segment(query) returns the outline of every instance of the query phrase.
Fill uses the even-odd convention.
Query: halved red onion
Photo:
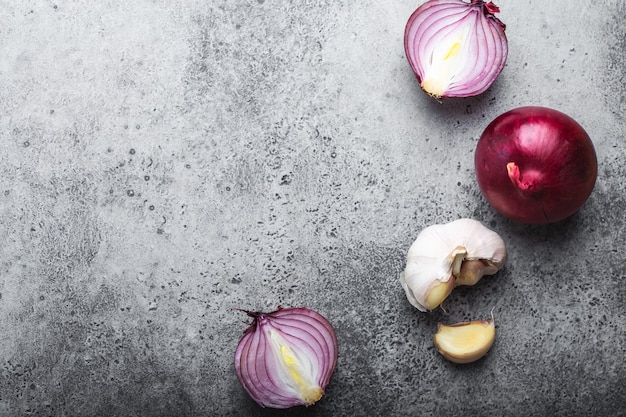
[[[405,30],[404,46],[407,58],[423,90],[430,95],[438,99],[444,97],[467,97],[480,94],[490,87],[504,67],[508,53],[508,43],[505,33],[505,26],[494,14],[500,11],[494,3],[481,0],[473,0],[469,3],[462,0],[429,0],[417,8],[408,20]]]
[[[251,397],[261,406],[275,408],[287,408],[299,405],[312,405],[322,397],[335,369],[338,353],[337,339],[334,329],[327,319],[318,313],[305,307],[291,308],[280,308],[270,313],[244,311],[254,320],[246,330],[236,349],[234,365],[239,381]]]

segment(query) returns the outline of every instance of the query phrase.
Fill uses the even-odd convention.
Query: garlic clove
[[[434,337],[434,342],[435,346],[441,355],[448,360],[457,363],[462,364],[474,362],[482,357],[489,351],[493,344],[495,339],[495,323],[493,318],[487,321],[479,321],[465,322],[448,325],[439,323],[437,332]]]
[[[455,287],[455,279],[451,279],[446,282],[440,282],[433,286],[427,294],[424,305],[427,309],[432,311],[441,305]]]
[[[446,258],[441,259],[433,258],[423,258],[416,262],[407,263],[405,270],[400,277],[400,282],[406,294],[407,298],[412,305],[421,311],[428,311],[436,308],[450,293],[454,287],[454,277],[450,271],[450,259]],[[434,294],[430,295],[434,290]]]
[[[498,266],[484,260],[465,260],[462,264],[458,274],[456,274],[456,285],[472,286],[478,283],[479,280],[485,275],[490,275],[494,274],[499,270]]]

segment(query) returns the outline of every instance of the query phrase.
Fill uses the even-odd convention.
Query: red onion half
[[[594,187],[597,175],[597,160],[593,143],[583,128],[572,118],[556,110],[543,107],[521,107],[507,112],[499,116],[489,124],[480,137],[475,153],[475,167],[478,184],[486,200],[499,212],[510,219],[529,224],[546,224],[562,220],[578,211],[589,197]]]
[[[332,325],[320,314],[307,308],[280,308],[272,313],[246,312],[254,320],[246,330],[236,349],[234,365],[239,381],[251,397],[261,406],[275,408],[287,408],[299,405],[312,405],[322,397],[334,371],[338,354],[337,338]]]
[[[407,58],[423,90],[430,95],[438,99],[444,97],[467,97],[480,94],[490,87],[504,67],[508,52],[508,43],[505,33],[505,25],[493,15],[500,10],[494,3],[480,0],[473,0],[469,3],[462,0],[429,0],[417,8],[408,20],[405,30],[404,45]]]

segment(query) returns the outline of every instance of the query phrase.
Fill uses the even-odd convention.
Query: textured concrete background
[[[81,416],[266,416],[475,415],[524,416],[626,415],[626,310],[624,138],[626,131],[626,7],[623,1],[499,0],[511,51],[504,71],[492,88],[480,97],[439,103],[421,93],[403,53],[403,26],[420,1],[148,0],[127,1],[3,0],[0,11],[0,415]],[[594,194],[578,214],[559,224],[537,227],[515,224],[494,213],[481,196],[473,173],[473,150],[484,127],[500,113],[521,105],[545,105],[569,114],[584,126],[596,145],[600,169]],[[263,410],[249,399],[235,377],[231,357],[248,319],[233,307],[269,311],[278,306],[307,306],[325,315],[335,325],[340,345],[338,366],[324,398],[316,406],[288,411]],[[409,305],[397,280],[408,246],[425,226],[464,217],[476,218],[501,234],[511,254],[505,269],[472,289],[457,289],[446,304],[448,312],[420,313]],[[437,323],[486,318],[493,307],[498,337],[487,358],[461,367],[444,361],[435,351],[431,340]]]

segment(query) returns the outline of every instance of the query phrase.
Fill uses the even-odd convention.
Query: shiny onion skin
[[[310,406],[322,397],[335,369],[338,353],[337,339],[334,329],[327,319],[318,313],[305,307],[291,308],[279,307],[276,311],[268,313],[244,311],[253,319],[236,348],[234,364],[238,379],[250,396],[261,406],[281,409],[301,405]]]
[[[405,52],[411,67],[424,91],[436,99],[447,97],[467,97],[481,94],[491,86],[504,67],[508,53],[508,43],[505,33],[505,25],[494,15],[500,11],[494,3],[480,0],[473,0],[469,3],[462,0],[428,0],[416,9],[410,17],[406,25],[404,37]]]
[[[532,106],[513,109],[499,116],[488,125],[479,139],[475,153],[475,167],[478,185],[486,200],[501,214],[513,220],[528,224],[544,224],[558,222],[576,213],[591,195],[597,176],[597,159],[593,143],[584,129],[573,119],[565,114],[550,108]]]

